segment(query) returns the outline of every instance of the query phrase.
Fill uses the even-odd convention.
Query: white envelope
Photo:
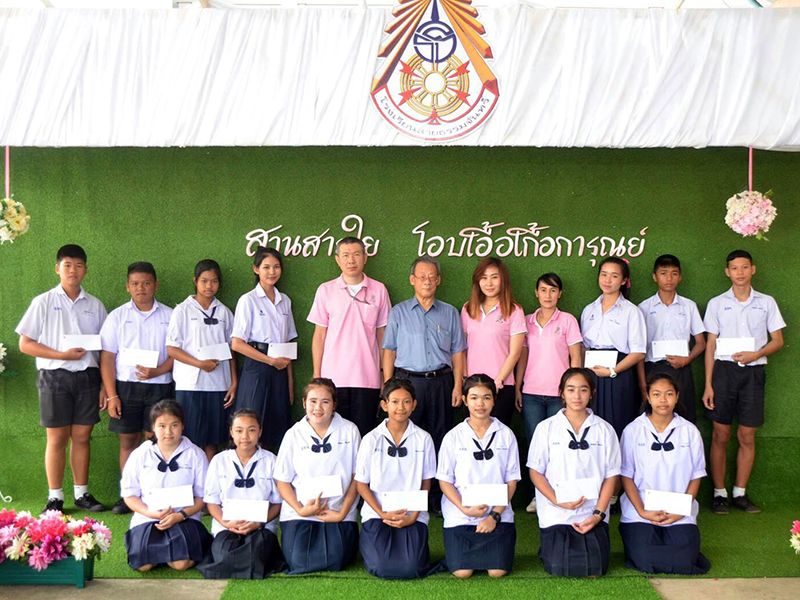
[[[318,497],[327,498],[338,497],[343,495],[343,491],[341,479],[335,475],[325,476],[295,480],[294,485],[297,497],[301,502],[306,503]]]
[[[651,345],[653,358],[656,360],[662,360],[667,356],[672,356],[689,357],[689,347],[688,340],[661,340],[659,341],[653,341]]]
[[[504,506],[508,505],[508,488],[507,484],[467,484],[460,489],[462,500],[462,505],[470,507],[483,505],[490,506]]]
[[[297,359],[297,342],[289,342],[287,343],[270,343],[268,349],[267,356],[275,358],[285,358],[293,360]]]
[[[202,347],[198,349],[197,358],[201,360],[216,360],[220,361],[225,360],[230,360],[232,357],[230,346],[226,343],[220,343]]]
[[[269,501],[263,500],[226,499],[222,507],[222,515],[224,520],[237,521],[246,521],[264,523],[268,522]]]
[[[140,365],[149,368],[154,368],[158,367],[159,352],[155,350],[149,350],[126,348],[122,348],[117,355],[117,363],[122,366],[136,367]]]
[[[183,485],[174,487],[158,488],[154,488],[142,499],[151,510],[161,510],[167,508],[171,508],[175,510],[187,507],[191,507],[194,503],[194,498],[192,485]]]
[[[617,350],[587,350],[585,355],[584,366],[591,369],[596,366],[611,368],[617,367]]]
[[[562,481],[553,483],[553,488],[556,494],[557,503],[573,502],[578,500],[582,497],[589,499],[595,499],[599,497],[601,482],[596,478],[580,478]]]
[[[378,492],[378,499],[384,511],[393,511],[403,509],[411,512],[428,510],[428,490],[414,490],[412,491]]]
[[[178,384],[190,386],[194,386],[196,383],[200,372],[199,368],[191,366],[176,359],[173,363],[173,369],[172,374],[174,381]]]
[[[644,509],[650,511],[664,511],[668,513],[687,516],[692,514],[692,497],[690,494],[661,491],[645,489],[644,494]]]
[[[60,351],[65,351],[74,348],[81,348],[87,351],[97,351],[102,349],[101,338],[99,335],[66,334],[61,337]]]
[[[755,339],[752,337],[732,337],[728,338],[717,338],[716,343],[715,357],[730,356],[739,352],[748,351],[752,352],[756,350],[755,345]]]

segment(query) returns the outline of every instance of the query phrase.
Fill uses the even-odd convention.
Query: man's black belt
[[[250,341],[252,342],[248,342],[248,345],[265,354],[267,354],[269,346],[269,344],[267,343],[256,342]]]
[[[395,371],[397,375],[401,376],[423,378],[428,379],[435,378],[452,373],[452,368],[448,366],[436,370],[423,372],[410,371],[402,368],[396,368]]]

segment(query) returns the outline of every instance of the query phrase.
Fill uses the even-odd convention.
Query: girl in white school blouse
[[[612,368],[587,364],[594,372],[598,379],[597,387],[596,414],[611,424],[619,437],[624,429],[639,413],[640,397],[635,366],[644,359],[646,348],[646,327],[644,317],[638,307],[627,299],[630,288],[630,272],[627,262],[617,257],[608,257],[599,264],[598,283],[602,293],[595,301],[584,308],[581,317],[581,329],[586,350],[617,350],[616,365]]]
[[[496,396],[494,381],[484,373],[467,377],[463,387],[465,400],[470,416],[445,435],[440,449],[437,476],[443,493],[442,506],[444,529],[445,560],[447,567],[457,578],[468,578],[477,570],[486,570],[491,577],[502,577],[511,571],[516,540],[516,533],[511,501],[520,477],[518,447],[514,433],[491,414]],[[507,491],[507,503],[494,505],[464,506],[461,495],[469,484],[505,484]]]
[[[702,477],[706,475],[703,443],[697,427],[674,412],[679,399],[677,382],[670,374],[656,373],[647,378],[647,402],[645,412],[624,429],[621,442],[622,452],[622,483],[625,494],[620,500],[622,512],[620,528],[628,566],[647,573],[702,574],[709,572],[710,562],[700,551],[700,535],[696,522],[698,511],[697,495]],[[644,499],[646,490],[673,492],[692,495],[692,514],[685,516],[659,511],[644,510]]]
[[[565,407],[560,412],[540,423],[534,434],[529,452],[527,466],[536,489],[537,509],[540,531],[540,557],[547,572],[553,575],[574,577],[603,575],[608,571],[610,544],[607,513],[611,497],[617,485],[620,468],[620,451],[617,437],[612,427],[588,408],[595,391],[594,374],[586,368],[569,368],[562,377],[558,388]],[[583,493],[577,498],[575,490],[567,491],[566,486],[578,479],[583,480]]]
[[[274,478],[283,501],[280,515],[283,552],[291,574],[319,571],[340,571],[355,559],[358,545],[358,531],[356,521],[356,486],[353,480],[360,437],[357,427],[336,413],[336,387],[328,378],[313,378],[303,391],[304,417],[287,432],[280,447]],[[334,476],[340,480],[342,494],[324,498],[322,493],[314,492],[315,497],[309,496],[308,489],[319,486],[321,477]]]
[[[430,490],[432,480],[436,474],[436,455],[431,435],[410,422],[410,416],[416,406],[415,391],[410,381],[403,379],[391,379],[385,383],[381,392],[381,407],[389,416],[378,427],[366,435],[359,448],[355,477],[357,489],[364,501],[361,513],[362,527],[360,535],[360,548],[366,570],[375,576],[388,579],[407,579],[425,576],[431,572],[429,561],[428,530],[429,517],[427,511],[384,510],[381,500],[381,492],[403,493],[418,490]]]
[[[186,570],[203,559],[211,542],[210,536],[200,521],[199,513],[203,506],[203,488],[208,464],[204,452],[183,435],[183,412],[179,404],[170,400],[163,400],[152,407],[150,415],[155,439],[146,441],[133,451],[124,467],[120,484],[122,496],[133,514],[125,542],[129,566],[143,573],[163,563],[176,570]],[[195,502],[187,506],[166,508],[147,504],[159,488],[169,488],[191,485]]]
[[[209,460],[215,454],[218,446],[228,441],[226,411],[232,404],[236,393],[237,379],[235,360],[201,358],[210,346],[228,345],[233,325],[233,313],[216,298],[222,279],[220,266],[215,260],[206,259],[198,262],[194,271],[194,284],[196,293],[176,306],[171,316],[166,342],[168,355],[174,359],[173,372],[177,401],[182,406],[185,417],[185,435],[204,450]]]
[[[245,357],[236,397],[236,409],[249,409],[255,411],[263,425],[261,436],[261,445],[276,451],[284,435],[291,424],[291,410],[293,382],[291,359],[268,356],[269,344],[288,342],[297,338],[290,297],[278,290],[276,285],[282,274],[283,262],[281,254],[275,249],[261,246],[256,251],[252,268],[255,275],[255,288],[242,296],[237,303],[231,341],[232,349]]]
[[[206,479],[204,500],[213,519],[212,526],[213,542],[211,546],[211,556],[197,567],[206,578],[260,579],[283,569],[284,563],[277,537],[277,517],[280,511],[281,499],[272,477],[276,459],[274,454],[258,446],[261,430],[259,416],[251,410],[242,409],[236,411],[231,419],[230,435],[235,447],[217,454],[210,463]],[[223,516],[224,505],[240,500],[266,501],[270,504],[264,521],[225,520]]]

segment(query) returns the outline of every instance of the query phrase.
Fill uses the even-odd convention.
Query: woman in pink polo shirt
[[[509,426],[514,410],[514,368],[520,356],[526,331],[523,308],[513,300],[508,269],[502,261],[493,257],[486,257],[479,262],[472,275],[472,290],[470,299],[463,307],[461,313],[462,324],[467,340],[467,375],[484,373],[493,378],[498,392],[492,415]]]
[[[559,390],[559,382],[562,375],[569,367],[580,367],[582,338],[577,320],[573,315],[559,310],[557,304],[563,293],[563,280],[555,273],[546,273],[537,278],[535,294],[540,306],[534,313],[526,316],[525,320],[527,331],[526,341],[516,368],[516,408],[522,412],[526,435],[529,446],[537,425],[542,421],[555,415],[562,406]],[[534,496],[526,510],[531,513],[536,511],[536,501]]]

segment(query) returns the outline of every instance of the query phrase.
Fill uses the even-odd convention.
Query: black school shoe
[[[125,502],[121,497],[114,505],[111,509],[111,513],[119,515],[128,514],[132,512]]]
[[[108,509],[89,493],[88,492],[75,500],[75,507],[79,509],[91,512],[100,512],[105,511]]]
[[[53,510],[58,511],[63,513],[64,501],[60,499],[56,498],[48,498],[48,500],[45,507],[42,511],[42,513]]]
[[[733,497],[731,504],[736,508],[745,512],[752,514],[756,514],[761,512],[761,509],[750,501],[746,494],[738,497]]]
[[[716,514],[729,514],[729,502],[727,497],[719,496],[714,496],[712,503],[712,512]]]

